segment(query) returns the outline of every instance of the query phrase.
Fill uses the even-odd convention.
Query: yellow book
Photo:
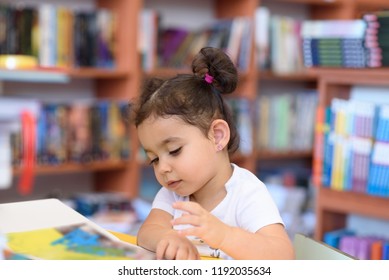
[[[100,232],[86,223],[72,225],[40,229],[28,231],[8,233],[7,235],[9,251],[15,254],[24,256],[28,259],[65,260],[129,260],[154,259],[154,254],[129,243],[110,238],[109,235],[105,235]]]
[[[122,240],[110,232],[104,229],[98,225],[57,199],[43,199],[41,200],[35,200],[0,204],[0,233],[4,234],[7,240],[5,254],[6,258],[11,259],[36,259],[59,260],[134,260],[155,259],[155,253],[151,252],[136,245]]]

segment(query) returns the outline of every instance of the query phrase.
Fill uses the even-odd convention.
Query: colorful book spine
[[[321,186],[322,181],[323,167],[324,145],[324,141],[325,119],[325,113],[326,109],[322,106],[318,106],[316,111],[315,134],[315,138],[314,155],[312,171],[313,183],[317,187]]]

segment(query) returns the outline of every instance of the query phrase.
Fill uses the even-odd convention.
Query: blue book
[[[324,145],[323,143],[324,151],[323,167],[322,182],[323,186],[328,187],[330,186],[331,182],[332,161],[333,155],[333,140],[331,136],[330,126],[332,121],[331,120],[332,114],[331,107],[327,107],[325,111],[324,137]]]
[[[382,259],[385,260],[389,260],[389,242],[385,242],[382,247]]]
[[[336,230],[328,232],[327,232],[324,234],[323,241],[327,244],[335,248],[339,248],[339,243],[341,238],[345,236],[352,236],[355,234],[354,231],[347,229],[338,229],[340,230]]]

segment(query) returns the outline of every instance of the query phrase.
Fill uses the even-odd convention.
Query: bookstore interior
[[[299,233],[323,242],[358,259],[389,259],[389,67],[389,0],[211,0],[186,1],[172,0],[53,0],[0,1],[0,204],[54,198],[60,200],[100,226],[109,230],[134,235],[151,208],[151,202],[160,187],[138,141],[135,130],[128,121],[129,101],[139,95],[142,82],[149,77],[168,78],[180,73],[188,73],[193,56],[204,46],[220,47],[229,55],[240,73],[237,90],[225,99],[232,109],[241,140],[239,149],[232,157],[232,161],[254,173],[268,188],[279,209],[291,239]]]

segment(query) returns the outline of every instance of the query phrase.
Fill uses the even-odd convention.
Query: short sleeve
[[[284,224],[277,207],[273,199],[267,189],[265,185],[261,182],[256,188],[251,188],[249,192],[245,196],[245,200],[240,200],[239,214],[239,223],[241,227],[246,229],[251,232],[256,232],[261,228],[268,225],[277,223]]]

